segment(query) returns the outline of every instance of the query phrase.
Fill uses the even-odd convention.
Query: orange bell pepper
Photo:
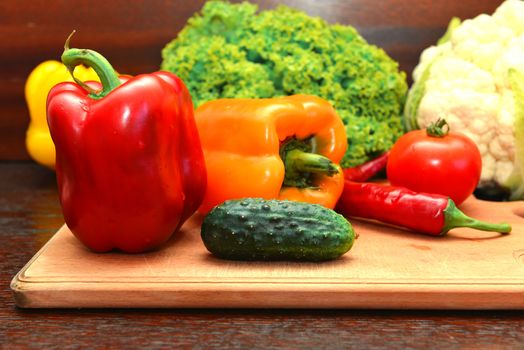
[[[330,208],[334,207],[343,190],[344,180],[339,163],[347,149],[347,140],[344,126],[334,109],[327,101],[317,97],[305,95],[295,95],[286,97],[267,99],[221,99],[208,102],[196,109],[195,116],[201,140],[208,174],[208,182],[206,194],[199,211],[204,214],[225,200],[252,197],[271,199],[285,199],[320,204]]]

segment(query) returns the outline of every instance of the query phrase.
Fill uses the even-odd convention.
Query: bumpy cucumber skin
[[[201,236],[205,246],[212,254],[220,258],[234,260],[249,260],[272,261],[277,260],[300,261],[322,261],[336,259],[350,250],[355,240],[355,236],[352,226],[345,218],[334,211],[319,205],[291,201],[267,200],[256,198],[229,200],[214,208],[204,219],[201,230]]]

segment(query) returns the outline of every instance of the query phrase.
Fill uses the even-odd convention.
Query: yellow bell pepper
[[[54,169],[55,163],[55,149],[54,144],[51,138],[46,119],[46,102],[48,93],[53,86],[64,81],[73,81],[71,75],[63,64],[58,61],[51,60],[40,63],[30,74],[25,85],[25,96],[27,105],[29,110],[30,122],[26,135],[26,147],[30,156],[37,162],[50,168]],[[77,66],[74,73],[76,77],[83,81],[99,81],[99,78],[93,69],[82,66]]]

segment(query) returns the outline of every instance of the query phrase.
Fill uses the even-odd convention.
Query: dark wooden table
[[[123,310],[119,309],[99,310],[74,309],[62,310],[25,310],[16,308],[9,286],[11,279],[58,229],[63,223],[53,172],[30,162],[0,162],[0,300],[0,349],[51,348],[67,349],[72,348],[92,349],[115,348],[206,348],[210,347],[229,348],[299,348],[303,349],[358,348],[396,348],[400,349],[419,348],[470,348],[518,349],[524,347],[524,313],[520,311],[415,311],[369,310],[206,310],[197,309],[181,310]]]

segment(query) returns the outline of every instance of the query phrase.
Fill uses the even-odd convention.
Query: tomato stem
[[[441,138],[446,136],[449,132],[449,125],[444,118],[439,118],[437,121],[432,123],[426,128],[426,132],[428,136],[433,137],[439,137]]]

